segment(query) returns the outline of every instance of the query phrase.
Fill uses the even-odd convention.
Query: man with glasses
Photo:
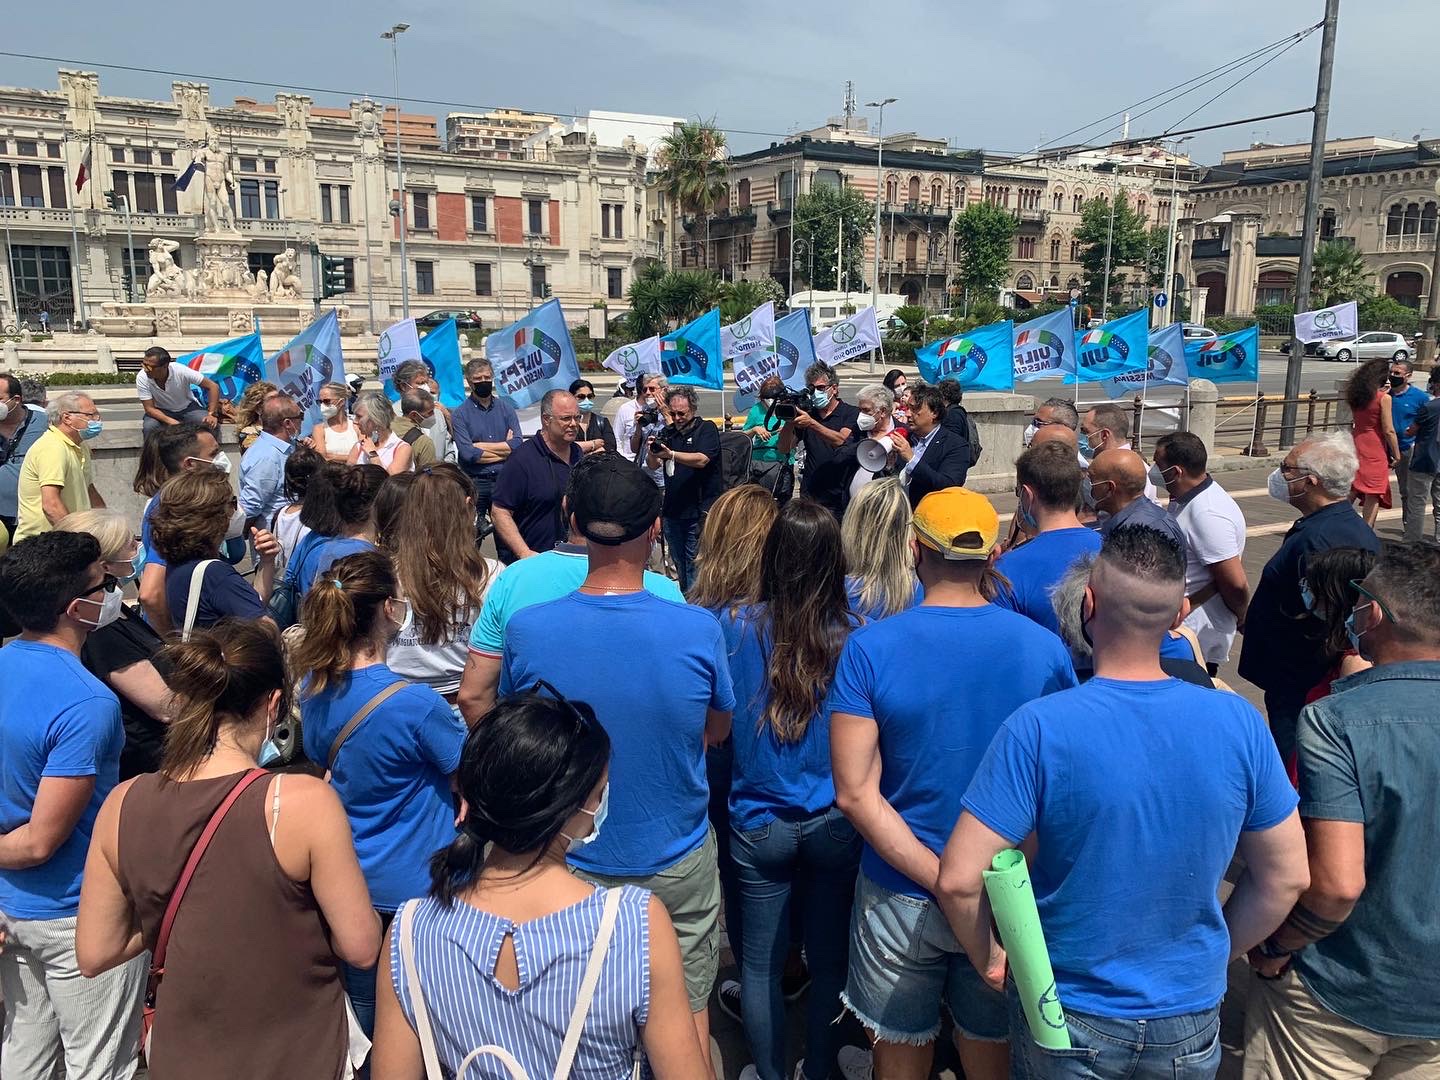
[[[781,431],[777,447],[780,454],[788,453],[798,440],[805,450],[804,465],[800,492],[816,500],[840,518],[847,502],[850,483],[858,464],[852,445],[847,453],[844,447],[854,443],[860,414],[858,408],[839,399],[838,377],[833,367],[817,361],[807,369],[805,379],[812,396],[812,407],[801,410]]]
[[[1282,757],[1287,760],[1294,747],[1296,722],[1309,690],[1324,676],[1327,666],[1323,624],[1305,609],[1299,585],[1307,560],[1313,553],[1337,547],[1355,547],[1378,552],[1379,540],[1347,500],[1358,464],[1353,440],[1348,432],[1334,432],[1307,439],[1289,451],[1281,466],[1271,473],[1268,483],[1270,496],[1297,509],[1301,515],[1286,535],[1278,551],[1265,566],[1244,618],[1244,641],[1238,667],[1239,674],[1263,690],[1267,716]]]
[[[304,413],[291,397],[279,392],[266,396],[260,408],[261,434],[241,458],[239,502],[249,524],[267,528],[277,512],[290,502],[284,492],[284,471],[286,461],[300,432]]]
[[[491,512],[495,527],[496,547],[501,561],[508,564],[551,549],[566,537],[569,531],[560,520],[561,506],[571,467],[585,455],[576,443],[581,415],[576,397],[565,390],[551,390],[542,399],[540,431],[524,441],[506,460],[495,483]]]
[[[702,519],[721,491],[719,431],[712,421],[698,417],[698,396],[691,386],[674,386],[665,391],[671,423],[646,442],[646,466],[651,469],[664,468],[665,478],[662,518],[666,544],[677,571],[678,582],[682,592],[688,590],[693,578]]]
[[[28,405],[24,400],[22,380],[10,374],[0,374],[0,523],[5,527],[6,539],[15,533],[17,521],[19,476],[26,454],[49,426],[44,408]]]
[[[1433,915],[1440,890],[1440,846],[1436,832],[1435,793],[1440,787],[1440,728],[1434,713],[1440,686],[1440,546],[1418,543],[1386,544],[1368,577],[1353,584],[1359,596],[1347,623],[1351,641],[1372,667],[1334,683],[1330,694],[1307,707],[1300,717],[1298,735],[1300,806],[1307,839],[1311,886],[1301,895],[1283,924],[1249,955],[1257,976],[1248,989],[1245,1077],[1281,1080],[1365,1076],[1440,1077],[1440,1001],[1432,976],[1440,960],[1440,922]]]
[[[122,609],[118,582],[104,571],[99,542],[89,534],[54,531],[18,543],[0,561],[0,594],[21,629],[20,637],[0,650],[0,767],[7,781],[0,789],[0,913],[7,935],[0,956],[0,984],[8,1010],[1,1049],[7,1075],[129,1078],[135,1074],[145,959],[143,954],[93,979],[82,977],[74,948],[83,868],[99,808],[117,782],[124,732],[117,696],[83,667],[78,655],[91,631],[112,623]]]
[[[1022,442],[1027,447],[1032,443],[1037,432],[1046,427],[1059,426],[1073,432],[1077,432],[1080,424],[1077,408],[1069,399],[1052,398],[1045,401],[1037,407],[1034,416],[1022,434]]]
[[[86,443],[99,435],[103,428],[100,412],[88,395],[76,391],[57,396],[46,408],[50,425],[29,450],[21,469],[18,487],[17,525],[14,538],[17,542],[50,530],[69,513],[106,505],[95,487],[92,454]]]

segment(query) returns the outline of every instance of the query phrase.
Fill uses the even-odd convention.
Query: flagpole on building
[[[82,327],[88,321],[82,286],[79,243],[76,216],[75,198],[72,196],[68,201],[70,209],[70,221],[72,236],[72,271],[75,303],[72,309],[72,328],[77,314]],[[79,142],[80,133],[72,131],[66,131],[66,141]],[[72,171],[69,178],[73,190],[75,175]],[[67,171],[70,165],[67,154]]]

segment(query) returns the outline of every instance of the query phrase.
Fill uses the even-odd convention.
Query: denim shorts
[[[851,919],[851,950],[847,984],[842,1000],[864,1026],[882,1041],[922,1046],[936,1039],[940,1029],[940,1006],[943,999],[955,1025],[965,1037],[986,1041],[1005,1041],[1009,1028],[1004,995],[986,985],[957,941],[936,901],[890,892],[860,874]]]

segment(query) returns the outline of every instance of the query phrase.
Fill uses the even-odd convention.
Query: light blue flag
[[[1106,380],[1103,385],[1109,397],[1113,399],[1134,392],[1142,392],[1164,386],[1185,387],[1189,384],[1182,323],[1173,323],[1149,335],[1148,352],[1149,364],[1147,370],[1125,373]]]
[[[449,319],[418,340],[419,358],[425,362],[439,389],[439,402],[452,410],[462,404],[466,396],[457,327],[454,319]],[[397,401],[400,396],[391,378],[385,378],[382,389],[391,401]]]
[[[980,327],[967,333],[946,338],[916,350],[915,356],[921,377],[928,383],[934,384],[946,378],[955,378],[964,390],[985,390],[1008,391],[1014,387],[1013,353],[1014,323],[1009,320]]]
[[[691,385],[718,390],[723,389],[724,377],[720,328],[720,316],[718,308],[713,308],[694,320],[661,338],[660,349],[662,371],[670,384]]]
[[[1028,382],[1065,375],[1073,375],[1075,368],[1074,310],[1066,307],[1049,314],[1029,320],[1016,326],[1014,349],[1014,373],[1016,381]]]
[[[779,375],[787,387],[798,391],[805,387],[805,372],[817,359],[809,310],[802,307],[775,321],[775,348],[780,358]]]
[[[537,404],[546,392],[555,389],[566,390],[579,376],[578,364],[569,331],[558,299],[551,299],[504,329],[491,334],[486,338],[486,353],[494,369],[497,392],[518,409]]]
[[[1107,322],[1076,337],[1077,363],[1074,369],[1066,374],[1065,384],[1102,382],[1114,376],[1135,371],[1145,371],[1148,367],[1148,338],[1149,308],[1142,308],[1135,313]]]
[[[259,335],[253,333],[208,346],[201,350],[174,359],[175,363],[191,368],[217,383],[222,397],[233,403],[238,401],[249,386],[262,379],[265,361]],[[208,406],[208,397],[199,385],[191,387],[192,396],[203,406]]]
[[[305,410],[302,431],[322,422],[318,404],[318,391],[328,382],[344,382],[345,374],[337,316],[334,309],[327,309],[320,319],[310,325],[267,361],[265,367],[267,378]]]
[[[1186,342],[1184,353],[1191,377],[1209,380],[1214,383],[1259,382],[1259,333],[1257,324],[1248,328],[1211,339]]]

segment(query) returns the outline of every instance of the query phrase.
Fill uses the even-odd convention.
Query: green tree
[[[981,299],[998,300],[999,289],[1008,272],[1013,237],[1018,228],[1018,221],[1010,212],[987,202],[973,203],[955,217],[953,227],[959,249],[958,270],[954,279],[954,284],[967,293],[972,303]]]
[[[1103,301],[1107,244],[1110,251],[1110,302],[1112,306],[1121,298],[1132,274],[1149,283],[1153,247],[1152,238],[1143,217],[1130,207],[1124,192],[1117,192],[1113,208],[1113,234],[1111,225],[1112,209],[1109,199],[1093,198],[1085,206],[1073,237],[1081,244],[1080,261],[1085,271],[1085,299],[1099,308]],[[1159,276],[1163,276],[1163,260],[1164,241],[1160,243]]]
[[[770,278],[759,280],[743,280],[724,282],[719,287],[720,306],[722,321],[728,324],[734,322],[766,302],[777,302],[784,298],[784,291],[780,283]]]
[[[720,281],[711,271],[690,269],[676,271],[666,270],[660,263],[649,263],[633,277],[627,296],[631,305],[624,321],[628,334],[635,340],[666,332],[702,313],[714,304],[720,296]]]
[[[864,238],[873,231],[874,205],[853,187],[837,188],[828,184],[819,184],[795,200],[794,225],[796,252],[796,269],[809,273],[813,258],[813,280],[807,282],[809,288],[817,290],[847,289],[861,293],[866,288]],[[836,248],[839,237],[836,233],[843,233],[844,283],[836,283]]]
[[[924,306],[907,304],[899,307],[894,311],[893,317],[899,325],[890,330],[889,337],[895,340],[915,344],[921,343],[924,336],[924,325],[929,313]]]
[[[663,137],[656,151],[659,187],[683,213],[696,216],[698,229],[703,226],[705,239],[708,240],[708,219],[728,192],[725,159],[726,135],[710,121],[688,121]],[[702,262],[710,261],[709,243],[700,247]]]
[[[1420,328],[1420,318],[1418,310],[1407,306],[1387,295],[1371,296],[1359,304],[1357,312],[1359,331],[1379,330],[1407,334],[1415,333]]]
[[[1313,261],[1309,309],[1328,306],[1352,300],[1364,302],[1374,294],[1374,275],[1366,265],[1363,257],[1352,245],[1334,241],[1320,243],[1316,250]]]

